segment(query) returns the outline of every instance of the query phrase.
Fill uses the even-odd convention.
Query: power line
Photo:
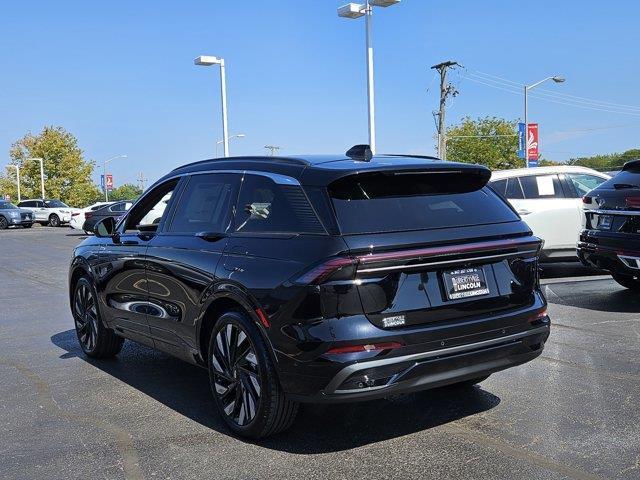
[[[536,90],[535,97],[546,100],[565,104],[578,107],[588,107],[592,109],[601,108],[605,111],[615,111],[615,113],[624,113],[633,114],[640,113],[640,107],[631,105],[609,102],[571,95],[549,90],[542,88]],[[519,90],[525,85],[501,77],[473,70],[466,69],[465,74],[469,80],[479,83],[488,82],[490,86],[496,88],[501,87],[513,89],[517,93],[521,93]]]
[[[614,110],[607,108],[600,108],[600,107],[588,104],[570,103],[568,102],[550,98],[537,94],[529,93],[529,96],[545,101],[562,105],[591,110],[612,113],[635,116],[640,116],[640,112]],[[489,83],[467,75],[467,80],[499,90],[520,96],[524,95],[522,91],[514,90],[502,86]]]

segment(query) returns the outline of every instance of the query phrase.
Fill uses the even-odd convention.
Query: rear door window
[[[419,230],[478,225],[516,221],[520,220],[506,202],[488,187],[482,188],[484,181],[472,178],[465,173],[453,172],[399,174],[391,173],[369,173],[351,176],[338,180],[329,186],[329,191],[341,230],[343,234],[355,234]]]
[[[561,185],[558,175],[529,175],[520,178],[520,182],[525,199],[540,199],[561,198],[565,198],[564,192]]]
[[[525,199],[524,195],[520,181],[519,177],[508,178],[508,181],[506,191],[506,198],[511,199]]]
[[[191,176],[184,190],[176,207],[171,224],[168,231],[175,233],[189,233],[206,232],[225,233],[233,220],[233,208],[237,196],[239,176],[235,174],[204,174]]]
[[[274,182],[271,178],[259,175],[247,174],[243,179],[238,202],[235,225],[235,231],[239,233],[285,233],[308,234],[327,234],[301,187],[294,184],[282,184]]]

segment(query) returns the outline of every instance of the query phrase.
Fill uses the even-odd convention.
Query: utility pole
[[[265,145],[264,148],[268,150],[270,150],[270,156],[274,156],[276,152],[282,148],[279,146],[269,145]]]
[[[439,111],[433,114],[438,116],[437,130],[438,134],[438,155],[442,160],[446,159],[446,128],[445,124],[446,102],[448,97],[454,97],[459,93],[454,86],[447,82],[446,77],[448,69],[460,64],[454,61],[445,61],[431,67],[431,69],[437,70],[440,75],[440,94]]]
[[[147,178],[145,178],[143,173],[141,170],[138,175],[137,182],[139,185],[140,189],[144,192],[145,188],[145,184],[147,180]]]

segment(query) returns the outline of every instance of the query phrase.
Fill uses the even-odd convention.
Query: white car
[[[19,202],[18,207],[31,211],[33,214],[34,222],[43,225],[48,225],[54,227],[69,223],[71,219],[72,214],[80,209],[70,207],[59,200],[51,199],[32,199]]]
[[[569,166],[553,166],[499,171],[493,172],[489,185],[498,193],[508,200],[521,217],[529,226],[535,235],[544,240],[545,244],[541,256],[545,260],[577,259],[576,250],[579,234],[583,227],[582,196],[611,177],[607,175],[585,167]]]
[[[115,202],[97,202],[93,204],[72,214],[70,222],[70,226],[75,229],[82,230],[83,225],[85,221],[85,213],[96,210],[106,205],[111,204]]]

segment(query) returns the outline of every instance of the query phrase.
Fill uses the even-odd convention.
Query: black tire
[[[219,413],[229,428],[241,436],[257,439],[272,435],[289,428],[295,419],[299,404],[287,398],[281,387],[266,345],[257,328],[244,314],[236,311],[230,311],[225,313],[218,319],[210,337],[208,353],[209,375],[212,392]]]
[[[7,220],[4,216],[0,216],[0,230],[2,230],[7,229],[9,225]]]
[[[633,291],[640,291],[640,280],[631,275],[617,274],[612,274],[612,278],[619,284],[624,287]]]
[[[57,214],[52,214],[49,216],[49,220],[48,225],[52,227],[59,227],[60,225],[60,219]]]
[[[23,227],[26,228],[31,228],[32,226],[32,224],[24,224]]]
[[[119,353],[122,348],[124,342],[123,338],[117,335],[111,330],[105,327],[100,317],[97,301],[97,295],[94,286],[86,277],[82,277],[78,281],[75,287],[73,297],[72,311],[78,340],[82,349],[87,356],[95,358],[110,358]]]

